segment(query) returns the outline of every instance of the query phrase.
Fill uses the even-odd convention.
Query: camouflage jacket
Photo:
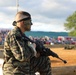
[[[30,60],[33,56],[34,58],[34,52],[30,46],[28,46],[28,41],[23,39],[25,38],[21,35],[24,35],[20,30],[18,27],[16,27],[8,33],[5,39],[4,48],[4,59],[5,57],[4,62],[3,68],[8,67],[11,65],[17,67],[22,67],[23,69],[26,68],[27,69],[28,68],[29,70],[30,64]]]

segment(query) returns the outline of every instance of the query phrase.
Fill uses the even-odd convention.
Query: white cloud
[[[16,0],[0,0],[0,7],[4,7],[15,6],[16,4]]]
[[[58,2],[57,4],[54,0],[44,0],[42,4],[42,7],[46,9],[44,10],[48,10],[57,8],[59,6]]]
[[[54,25],[56,24],[51,24],[39,23],[37,23],[37,22],[33,24],[31,30],[34,31],[47,31],[47,32],[51,31],[60,32],[58,31],[62,32],[65,32],[63,25],[56,25],[58,24]]]
[[[19,8],[17,9],[22,10],[24,10],[30,12],[31,16],[32,14],[32,18],[34,25],[32,26],[32,30],[45,31],[65,31],[64,28],[64,23],[67,17],[73,13],[75,10],[76,12],[76,0],[70,0],[72,1],[66,0],[37,0],[39,1],[35,0],[27,0],[29,1],[25,0],[19,0]],[[14,19],[15,15],[17,11],[16,2],[16,0],[0,0],[0,28],[6,26],[4,25],[8,25],[5,27],[9,28],[12,27],[12,23]]]
[[[11,16],[9,17],[10,16],[5,13],[0,13],[0,28],[12,28],[12,23],[14,19],[13,16],[11,19]]]

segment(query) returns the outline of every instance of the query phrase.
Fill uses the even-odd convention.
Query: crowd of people
[[[58,40],[56,38],[52,38],[47,36],[39,37],[34,37],[29,35],[29,38],[32,40],[36,40],[37,39],[41,41],[45,44],[51,44],[55,42],[55,40]],[[5,38],[7,34],[10,30],[11,29],[0,29],[0,45],[3,45],[4,43]]]
[[[72,37],[66,36],[67,37],[63,36],[59,36],[55,38],[51,37],[51,34],[50,37],[46,36],[40,37],[36,36],[38,37],[34,37],[29,35],[28,37],[32,40],[38,40],[42,41],[43,44],[47,44],[51,45],[58,44],[76,44],[76,38],[74,37]],[[0,45],[4,45],[4,41],[7,34],[10,30],[11,29],[0,29]]]
[[[53,44],[57,39],[56,38],[52,38],[47,36],[41,37],[36,37],[30,36],[28,37],[32,40],[36,40],[36,39],[41,41],[45,44]],[[0,45],[3,45],[4,43],[5,38],[7,34],[9,31],[9,29],[2,29],[4,30],[0,30]]]
[[[34,37],[29,35],[29,38],[32,40],[39,40],[43,42],[43,44],[48,44],[52,45],[57,44],[68,44],[73,43],[71,44],[76,44],[72,39],[76,39],[76,38],[65,37],[61,37],[53,38],[47,36],[39,37]],[[0,45],[3,45],[4,43],[4,41],[5,37],[10,30],[11,29],[0,29]]]
[[[0,29],[0,45],[3,45],[4,43],[5,36],[6,36],[9,31],[8,29]]]

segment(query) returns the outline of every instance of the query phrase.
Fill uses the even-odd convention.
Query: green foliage
[[[69,35],[72,36],[76,36],[76,10],[73,14],[68,17],[67,16],[66,23],[64,23],[65,28],[68,32],[69,30]]]

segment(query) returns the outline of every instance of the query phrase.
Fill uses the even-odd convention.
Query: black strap
[[[16,23],[19,22],[26,20],[28,20],[32,18],[30,17],[26,17],[28,18],[24,18],[18,21],[13,21],[12,25],[15,26],[16,26]],[[31,22],[31,24],[32,24],[32,23]]]
[[[25,18],[24,18],[16,22],[21,22],[22,21],[32,19],[29,17]]]

